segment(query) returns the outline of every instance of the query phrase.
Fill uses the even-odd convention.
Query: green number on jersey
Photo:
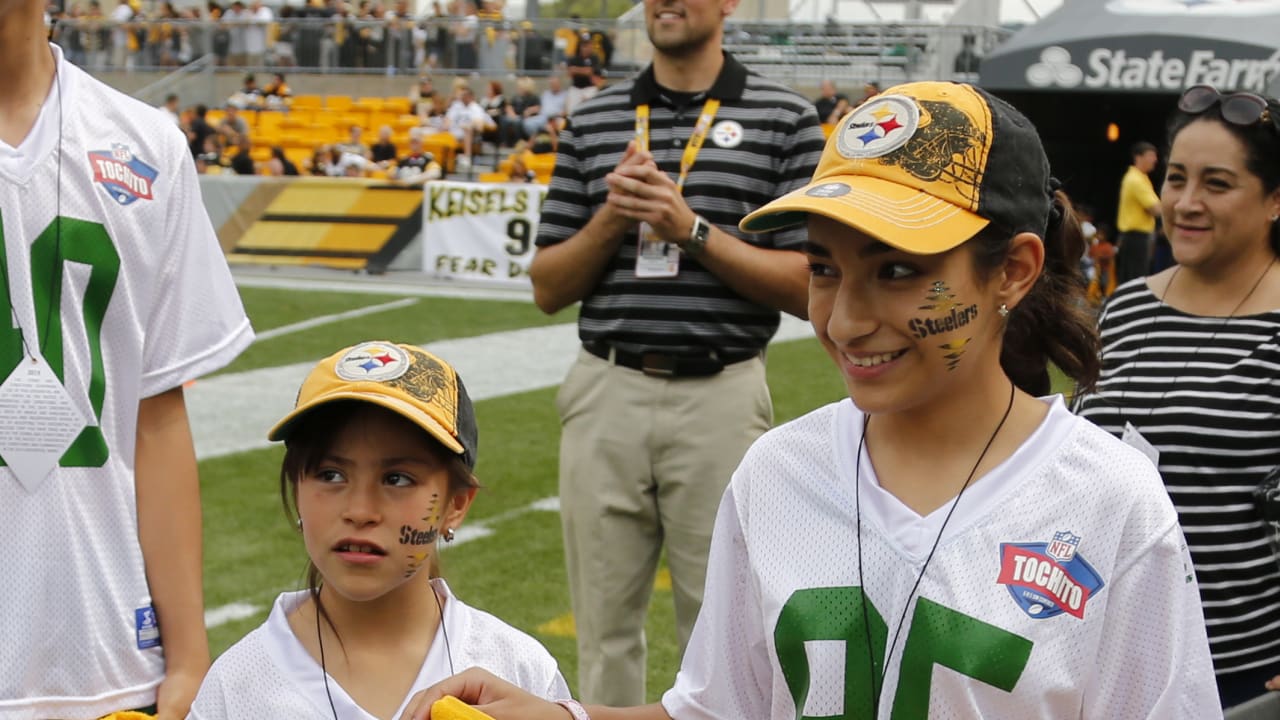
[[[63,334],[61,308],[64,267],[67,262],[81,263],[91,268],[81,310],[91,362],[88,394],[97,422],[85,427],[60,459],[60,465],[66,467],[100,467],[107,461],[109,451],[100,427],[106,385],[101,342],[102,324],[118,278],[120,262],[118,253],[104,227],[99,223],[61,217],[53,221],[42,231],[31,246],[31,272],[35,313],[37,327],[33,337],[27,339],[32,346],[42,345],[42,354],[57,377],[65,383]],[[0,380],[7,377],[24,357],[21,331],[11,323],[0,322]],[[9,319],[15,317],[11,303],[12,291],[6,281],[7,275],[0,275],[0,301],[5,302]],[[0,263],[8,263],[2,225],[0,225]]]
[[[774,632],[779,664],[796,708],[797,720],[810,719],[803,712],[809,689],[810,671],[805,645],[807,641],[840,640],[845,642],[845,686],[843,715],[822,717],[826,720],[855,720],[875,717],[873,689],[870,684],[882,678],[887,627],[880,613],[865,597],[860,587],[832,587],[797,590],[781,610]],[[903,650],[891,716],[891,720],[927,720],[933,667],[935,663],[1003,690],[1011,691],[1027,665],[1033,645],[1032,641],[922,597],[917,602]]]

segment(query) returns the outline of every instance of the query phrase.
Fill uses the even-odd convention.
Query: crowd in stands
[[[308,0],[301,8],[285,4],[274,10],[259,0],[236,0],[224,6],[216,0],[179,9],[170,1],[143,4],[140,0],[125,0],[106,14],[99,0],[77,0],[50,6],[47,18],[53,41],[59,44],[73,63],[94,71],[176,67],[211,53],[219,66],[343,69],[375,68],[407,74],[426,68],[547,74],[578,55],[590,56],[599,69],[609,67],[613,54],[613,37],[601,30],[589,30],[579,18],[536,26],[528,20],[516,24],[504,18],[503,0],[454,0],[434,2],[430,14],[415,17],[405,0]]]
[[[447,90],[437,89],[431,77],[424,74],[404,98],[352,98],[345,96],[292,96],[285,75],[276,72],[264,87],[252,73],[245,76],[242,87],[218,110],[199,104],[180,112],[179,97],[170,94],[162,107],[185,132],[199,172],[282,176],[297,175],[373,178],[409,184],[445,177],[450,171],[474,178],[473,157],[489,152],[493,171],[480,173],[481,179],[523,182],[547,180],[553,164],[559,130],[563,127],[569,93],[558,75],[549,76],[541,89],[533,77],[519,77],[510,96],[501,81],[488,81],[481,99],[465,78],[455,78]]]

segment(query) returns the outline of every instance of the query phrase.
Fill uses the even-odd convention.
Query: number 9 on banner
[[[494,720],[491,716],[472,707],[452,696],[447,696],[433,703],[430,716],[432,720]]]

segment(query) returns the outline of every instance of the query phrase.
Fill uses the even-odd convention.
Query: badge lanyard
[[[655,277],[673,277],[678,274],[679,262],[679,245],[659,238],[648,223],[641,223],[639,227],[635,275],[642,278]],[[709,97],[700,112],[698,120],[682,154],[679,173],[676,182],[677,191],[682,194],[687,177],[710,130],[712,121],[720,105],[720,100]],[[637,150],[647,152],[649,148],[650,108],[647,103],[636,106],[635,117],[635,142]]]

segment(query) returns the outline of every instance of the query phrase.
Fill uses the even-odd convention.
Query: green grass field
[[[556,496],[559,424],[553,404],[554,388],[479,401],[476,405],[483,446],[476,472],[484,486],[468,518],[468,525],[484,524],[493,534],[444,551],[442,572],[461,598],[538,637],[556,657],[571,687],[576,688],[576,660],[558,517],[554,512],[527,509],[535,501]],[[208,609],[239,602],[259,608],[251,616],[212,627],[209,635],[214,653],[218,655],[264,619],[270,602],[280,591],[300,588],[306,557],[299,537],[285,518],[277,490],[281,448],[269,448],[202,461],[200,467],[205,523],[205,584]],[[367,339],[384,339],[428,345],[433,341],[575,320],[575,309],[547,318],[530,303],[421,297],[411,305],[294,332],[254,344],[224,374],[318,359],[348,344]],[[815,339],[771,345],[768,361],[776,422],[782,422],[845,395],[842,383]],[[351,309],[385,304],[395,296],[242,288],[242,296],[256,330],[260,332]],[[648,695],[654,700],[672,683],[678,662],[670,592],[656,590],[648,619],[649,658]]]

